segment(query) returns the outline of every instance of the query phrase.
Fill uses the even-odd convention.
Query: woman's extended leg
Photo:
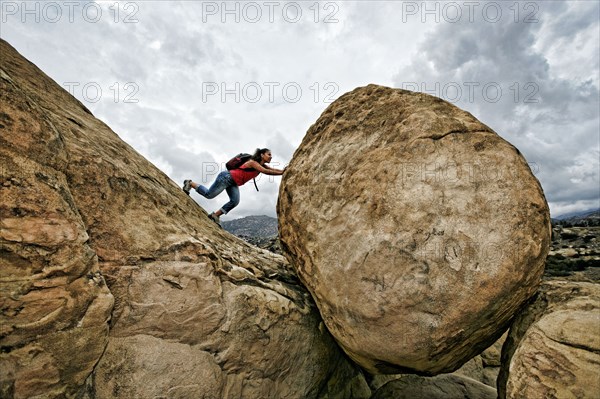
[[[225,175],[228,172],[221,172],[217,177],[215,181],[209,189],[203,186],[193,182],[191,182],[191,187],[197,191],[201,195],[208,199],[212,199],[222,192],[228,186],[228,182]]]

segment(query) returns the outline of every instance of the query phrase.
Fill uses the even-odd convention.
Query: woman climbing
[[[208,216],[221,227],[220,216],[229,212],[239,204],[240,198],[239,186],[256,177],[261,173],[269,175],[282,175],[285,170],[276,169],[266,165],[271,162],[272,156],[271,151],[266,148],[255,150],[254,155],[242,165],[220,173],[217,177],[215,181],[209,189],[190,180],[185,180],[183,186],[183,190],[189,195],[191,189],[193,189],[205,198],[210,199],[214,198],[225,189],[230,199],[223,207]]]

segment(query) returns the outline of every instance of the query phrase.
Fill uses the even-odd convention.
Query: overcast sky
[[[468,111],[518,148],[524,155],[542,185],[553,216],[600,206],[600,136],[599,65],[600,9],[598,1],[467,1],[443,2],[401,1],[288,1],[227,2],[173,1],[85,2],[63,1],[30,2],[1,0],[1,37],[72,93],[115,132],[179,184],[186,178],[210,184],[221,165],[238,152],[251,152],[259,146],[273,150],[273,167],[286,165],[309,127],[330,103],[345,92],[370,83],[426,92],[443,98]],[[274,216],[280,177],[262,177],[258,180],[259,194],[251,183],[241,187],[241,204],[224,220],[259,214]],[[193,197],[208,211],[216,210],[228,200],[225,193],[210,202],[193,193]]]

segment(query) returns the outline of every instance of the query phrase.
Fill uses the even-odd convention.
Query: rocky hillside
[[[249,216],[229,221],[225,221],[222,223],[225,230],[240,237],[267,238],[276,236],[278,232],[277,229],[277,219],[269,216],[261,215],[259,216]]]
[[[250,244],[283,256],[283,253],[277,231],[277,219],[263,215],[261,216],[250,216],[230,221],[223,222],[224,229],[237,236]]]

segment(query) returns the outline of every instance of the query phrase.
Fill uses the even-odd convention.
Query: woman
[[[201,195],[208,199],[214,198],[225,189],[230,199],[222,208],[210,214],[209,217],[220,226],[220,216],[229,212],[239,204],[240,198],[239,186],[256,177],[261,173],[269,175],[282,175],[285,170],[276,169],[266,165],[272,160],[272,155],[269,149],[266,148],[262,149],[257,149],[252,157],[239,168],[221,172],[217,177],[215,181],[209,189],[190,180],[184,180],[183,190],[189,195],[190,189],[193,189]]]

